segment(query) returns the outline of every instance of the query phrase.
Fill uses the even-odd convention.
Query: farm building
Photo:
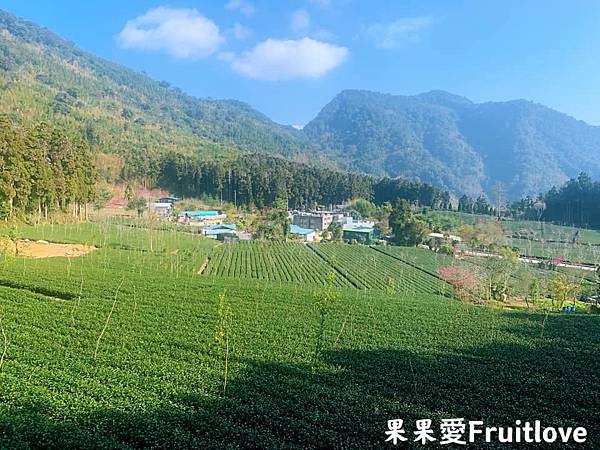
[[[360,242],[364,242],[372,240],[379,236],[378,230],[371,226],[361,224],[343,225],[343,240],[355,240]]]
[[[165,196],[167,197],[162,197],[157,200],[157,203],[167,203],[172,204],[176,203],[179,199],[175,197],[169,196]]]
[[[212,225],[208,225],[203,229],[202,234],[209,238],[216,239],[222,241],[226,240],[230,240],[237,237],[237,226],[234,224],[216,224]]]
[[[191,211],[183,211],[179,214],[178,219],[179,223],[193,224],[193,223],[202,225],[207,224],[217,224],[222,222],[226,217],[226,215],[218,211],[213,211],[193,210]]]
[[[354,221],[352,217],[352,216],[341,213],[336,213],[334,216],[334,221],[338,223],[343,226],[346,225],[352,225]]]
[[[294,211],[292,214],[292,224],[302,228],[322,231],[328,227],[333,221],[333,214],[330,212],[321,211],[313,212],[306,212]]]
[[[438,233],[436,232],[432,232],[428,234],[429,239],[430,238],[437,239],[444,241],[455,242],[462,242],[462,238],[461,237],[449,234]]]
[[[170,215],[172,211],[172,203],[168,202],[157,202],[152,204],[152,210],[157,214],[165,217],[170,216]]]
[[[306,242],[312,242],[315,240],[316,234],[315,230],[306,228],[303,228],[296,225],[291,225],[290,232],[290,234],[295,235],[300,237]]]

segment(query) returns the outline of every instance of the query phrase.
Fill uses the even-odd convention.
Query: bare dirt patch
[[[37,258],[64,257],[78,257],[97,250],[97,247],[80,244],[52,243],[44,241],[15,240],[16,250],[16,255]]]

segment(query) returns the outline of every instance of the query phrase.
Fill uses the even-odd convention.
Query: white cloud
[[[244,76],[255,79],[273,81],[300,78],[318,78],[343,63],[346,59],[349,53],[347,48],[338,46],[308,38],[297,40],[284,40],[268,39],[258,44],[254,48],[235,58],[231,62],[232,68]]]
[[[256,11],[254,4],[246,0],[230,0],[225,6],[226,9],[231,10],[236,10],[240,11],[244,15],[249,16],[253,15]]]
[[[431,17],[427,16],[421,16],[419,17],[410,17],[400,18],[390,23],[377,23],[370,26],[366,29],[367,36],[372,39],[377,47],[387,49],[394,49],[402,47],[404,44],[412,42],[420,42],[420,31],[430,26],[433,21]]]
[[[236,57],[235,53],[227,51],[226,52],[222,52],[218,53],[217,58],[222,61],[228,62],[230,63],[234,61]]]
[[[154,50],[163,51],[177,58],[200,58],[208,56],[214,53],[224,41],[216,24],[202,15],[195,9],[176,9],[164,7],[157,7],[134,19],[127,22],[124,28],[117,36],[122,47],[146,50]]]
[[[292,31],[296,33],[305,30],[310,27],[310,16],[307,11],[302,9],[297,9],[299,10],[294,11],[291,18],[290,27]]]
[[[243,40],[247,38],[252,34],[252,30],[246,27],[241,24],[236,22],[233,27],[231,31],[236,39],[241,40]]]
[[[331,6],[331,0],[309,0],[309,4],[310,3],[317,6],[323,7],[327,7]]]
[[[304,9],[298,9],[292,13],[290,21],[290,30],[297,35],[301,35],[303,37],[309,37],[316,40],[323,41],[333,41],[337,38],[333,33],[327,30],[313,26],[310,14]]]
[[[337,36],[333,33],[327,30],[323,29],[316,29],[310,33],[310,37],[311,37],[317,40],[326,41],[333,41],[337,39]]]

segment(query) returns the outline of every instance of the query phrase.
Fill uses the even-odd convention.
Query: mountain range
[[[457,194],[488,194],[501,189],[508,199],[537,194],[584,171],[600,179],[600,127],[592,126],[544,106],[523,100],[479,103],[440,90],[412,96],[391,95],[359,90],[342,91],[302,130],[278,124],[241,101],[192,97],[169,85],[86,52],[48,30],[0,10],[0,112],[22,121],[49,121],[82,134],[97,155],[108,155],[120,161],[125,176],[152,177],[155,156],[165,152],[204,155],[209,158],[252,152],[275,154],[298,161],[316,163],[340,169],[382,176],[415,178],[448,189]]]
[[[500,102],[474,103],[466,98],[441,91],[434,91],[413,96],[389,95],[365,91],[344,91],[333,99],[304,130],[312,141],[319,144],[323,152],[346,168],[381,175],[414,177],[454,191],[475,194],[482,192],[491,193],[500,187],[509,198],[539,193],[560,184],[584,170],[597,179],[600,175],[600,127],[592,126],[544,106],[523,100]]]

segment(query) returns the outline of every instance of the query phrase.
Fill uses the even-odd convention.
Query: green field
[[[393,258],[367,246],[330,243],[323,243],[319,244],[310,244],[312,248],[324,258],[357,288],[366,289],[391,290],[401,292],[441,294],[447,291],[448,287],[436,277],[410,265]]]
[[[552,242],[542,242],[530,240],[513,238],[509,240],[509,245],[519,249],[520,253],[525,256],[548,258],[560,257],[574,263],[582,263],[600,265],[600,246],[581,244],[556,243]]]
[[[0,310],[2,336],[6,336],[7,351],[0,370],[0,448],[383,448],[387,420],[402,417],[413,430],[415,419],[463,417],[493,426],[514,424],[515,419],[540,420],[546,425],[586,426],[592,443],[600,440],[600,317],[594,315],[515,312],[465,304],[435,293],[385,290],[386,269],[412,287],[424,282],[424,291],[433,290],[438,280],[416,269],[393,264],[390,270],[381,265],[390,257],[361,245],[315,246],[359,280],[370,281],[384,289],[343,289],[325,305],[318,300],[327,289],[314,283],[287,285],[251,278],[242,279],[197,275],[198,263],[211,254],[214,242],[179,234],[170,235],[103,225],[18,230],[21,236],[95,243],[101,248],[80,258],[34,259],[5,257],[1,261]],[[224,329],[219,295],[232,314]],[[351,253],[357,255],[350,264],[339,260]],[[227,355],[227,385],[224,390],[225,355]],[[222,344],[225,329],[227,354]]]
[[[268,281],[299,283],[313,285],[325,285],[333,268],[303,244],[253,241],[219,245],[212,254],[204,274],[222,277],[263,279]],[[337,275],[333,281],[334,285],[341,287],[348,287],[352,285],[344,278]]]
[[[410,247],[385,246],[380,248],[380,251],[419,267],[437,277],[438,269],[445,267],[462,267],[475,273],[481,273],[486,262],[486,258],[470,257],[457,258],[444,254],[435,252],[425,249]],[[511,279],[511,286],[514,293],[519,295],[523,295],[527,294],[528,286],[532,279],[536,278],[543,282],[548,280],[553,276],[553,272],[540,269],[534,265],[521,262],[516,265],[514,273]],[[570,271],[565,271],[573,280],[580,280],[581,270],[572,270]],[[585,281],[589,281],[588,277]]]
[[[541,222],[529,221],[502,221],[502,229],[506,230],[508,235],[536,240],[585,244],[600,245],[600,232],[596,230],[584,229]]]
[[[442,267],[461,266],[469,266],[468,261],[459,259],[449,255],[435,252],[425,249],[414,247],[386,246],[377,247],[381,252],[415,265],[433,274],[437,274],[437,270]]]
[[[522,240],[529,240],[550,243],[565,243],[569,245],[575,243],[584,245],[600,245],[600,231],[591,229],[580,228],[536,221],[516,220],[501,220],[500,224],[507,237],[514,237],[515,241]],[[448,224],[452,223],[454,228],[442,231],[455,232],[460,224],[476,225],[480,223],[486,223],[493,222],[497,220],[494,216],[445,211],[437,211],[426,214],[433,218],[437,217],[445,220]]]
[[[203,256],[207,255],[215,244],[215,240],[203,239],[197,235],[162,230],[158,230],[107,222],[99,223],[58,225],[23,226],[17,229],[16,233],[17,237],[37,240],[41,239],[51,242],[78,243],[93,245],[104,249],[125,250],[130,250],[134,252],[146,253],[153,256],[162,256],[166,261],[181,260],[186,257],[191,261],[196,260],[201,265]]]

